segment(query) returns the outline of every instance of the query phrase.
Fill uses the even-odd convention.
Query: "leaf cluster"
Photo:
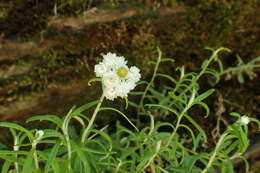
[[[214,89],[209,89],[203,92],[200,91],[199,79],[204,75],[213,75],[218,83],[222,74],[230,72],[239,76],[243,71],[252,72],[259,58],[247,64],[240,63],[238,67],[225,71],[219,56],[220,51],[230,51],[226,48],[210,49],[212,53],[211,57],[203,62],[199,72],[186,72],[184,67],[176,68],[177,77],[157,72],[161,63],[175,62],[171,59],[163,58],[160,49],[158,49],[158,59],[149,63],[155,66],[152,78],[149,82],[143,81],[139,84],[145,86],[144,91],[131,93],[140,98],[138,103],[126,100],[128,105],[135,108],[139,118],[135,120],[117,109],[110,107],[100,107],[101,100],[90,102],[79,107],[74,107],[62,118],[56,115],[40,115],[29,118],[26,122],[31,123],[38,121],[48,121],[55,125],[54,129],[31,130],[14,123],[6,122],[0,122],[0,126],[10,129],[14,143],[13,148],[0,149],[0,157],[3,161],[1,173],[6,173],[10,171],[17,173],[39,172],[50,173],[100,173],[115,172],[119,173],[132,172],[141,173],[145,172],[162,173],[193,173],[206,172],[215,173],[219,171],[224,172],[234,172],[233,160],[239,158],[244,159],[246,172],[249,168],[249,163],[242,157],[249,145],[248,134],[248,126],[241,121],[241,114],[233,112],[230,115],[235,117],[236,121],[220,134],[215,148],[207,148],[208,138],[205,131],[191,114],[194,107],[198,107],[204,110],[204,115],[197,115],[205,118],[210,115],[210,109],[205,100],[214,93]],[[94,125],[90,127],[91,121],[85,111],[95,106],[98,107],[98,111],[113,111],[123,117],[133,128],[127,128],[117,121],[114,132],[108,132],[108,125],[100,129]],[[169,85],[156,88],[155,83],[156,78],[169,80]],[[161,117],[167,117],[172,116],[172,122],[160,121]],[[260,120],[249,118],[250,122],[258,123],[260,128]],[[146,124],[141,121],[144,117],[150,121]],[[89,82],[95,82],[100,80],[94,79]]]

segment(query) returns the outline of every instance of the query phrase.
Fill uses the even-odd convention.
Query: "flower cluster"
[[[104,87],[104,95],[107,99],[112,100],[113,100],[117,97],[122,97],[120,98],[126,97],[129,92],[135,88],[136,84],[140,79],[141,78],[140,71],[137,67],[134,66],[129,68],[128,69],[127,62],[124,57],[120,56],[115,55],[117,54],[112,53],[108,53],[105,55],[103,55],[103,61],[96,65],[95,66],[95,72],[97,77],[101,77]]]

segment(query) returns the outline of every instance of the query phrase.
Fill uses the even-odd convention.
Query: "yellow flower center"
[[[126,68],[122,66],[123,67],[119,67],[117,70],[117,75],[121,78],[125,78],[126,77],[128,73],[128,69],[126,69]]]

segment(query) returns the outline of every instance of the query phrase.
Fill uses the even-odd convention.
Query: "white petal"
[[[127,97],[127,95],[130,91],[130,88],[129,90],[128,85],[127,87],[125,82],[124,82],[122,83],[116,87],[117,92],[118,96],[122,98]]]
[[[117,74],[112,72],[110,72],[105,74],[104,73],[102,80],[103,78],[103,83],[105,86],[105,87],[109,88],[107,87],[112,87],[119,84],[120,82],[120,80]]]
[[[94,69],[95,67],[94,72],[95,72],[97,77],[101,77],[107,72],[107,68],[105,64],[104,63],[100,63],[96,65],[95,65]]]
[[[141,78],[140,71],[137,67],[133,66],[134,67],[131,67],[129,71],[129,75],[128,79],[134,82],[138,82],[140,79]]]
[[[109,88],[104,88],[104,92],[103,90],[104,94],[104,95],[108,100],[112,100],[112,101],[117,97],[117,93],[115,89],[116,88],[111,87]]]
[[[106,65],[112,68],[118,68],[119,66],[123,66],[127,64],[127,62],[123,56],[117,56],[116,54],[112,53],[108,52],[110,53],[108,53],[105,55],[103,55],[104,60],[103,61]]]
[[[139,70],[136,66],[132,66],[130,69],[131,72],[135,74],[139,74],[140,72],[140,68]]]

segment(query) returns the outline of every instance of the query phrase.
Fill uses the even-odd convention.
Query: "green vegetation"
[[[25,128],[13,123],[0,123],[5,127],[9,127],[14,140],[11,147],[3,135],[0,140],[7,145],[0,144],[0,156],[3,162],[2,172],[29,172],[58,172],[70,170],[76,172],[188,172],[215,171],[232,172],[233,168],[232,162],[243,155],[249,144],[248,135],[253,136],[258,129],[255,123],[250,124],[250,131],[246,124],[240,123],[246,113],[251,122],[258,122],[255,118],[259,110],[257,80],[246,82],[256,76],[256,68],[260,67],[260,57],[254,58],[259,52],[259,34],[256,27],[259,22],[257,12],[259,5],[258,0],[203,1],[189,0],[70,0],[50,1],[20,0],[0,2],[0,41],[12,41],[16,42],[31,41],[36,44],[37,53],[21,55],[18,50],[17,56],[0,62],[0,69],[14,68],[15,72],[0,79],[0,107],[7,108],[17,101],[24,101],[40,95],[52,86],[66,87],[76,81],[88,79],[92,76],[91,66],[97,62],[100,54],[109,51],[126,55],[130,63],[142,68],[143,80],[151,77],[151,81],[142,81],[135,92],[132,92],[128,102],[129,108],[123,115],[124,106],[121,100],[114,102],[104,102],[119,107],[121,112],[111,107],[100,107],[95,124],[89,123],[90,113],[99,102],[90,102],[78,108],[73,107],[66,117],[53,115],[33,116],[24,127],[42,124],[38,128],[47,126],[44,130]],[[87,14],[97,15],[104,10],[110,18],[109,13],[118,10],[128,10],[133,8],[144,9],[144,13],[127,19],[90,24],[79,29],[51,26],[49,22],[56,19],[79,18]],[[102,87],[92,87],[92,91],[66,104],[48,105],[47,110],[54,105],[54,111],[62,112],[72,105],[95,98]],[[202,49],[206,45],[214,47],[223,45],[230,48],[241,56],[230,53],[223,60],[218,57],[220,53],[229,49],[210,49],[213,54],[208,60],[206,54]],[[165,57],[174,57],[176,61],[160,57],[155,61],[149,61],[156,58],[157,52],[155,48],[159,44]],[[241,85],[234,81],[224,83],[224,79],[229,79],[235,76]],[[25,118],[14,112],[16,116],[15,121],[23,121]],[[109,124],[120,115],[124,116],[114,125]],[[12,119],[12,115],[0,111],[1,116]],[[232,117],[226,114],[229,110],[243,113],[244,114],[231,113]],[[163,15],[170,9],[178,13]],[[197,67],[197,62],[203,62],[200,71]],[[236,57],[238,65],[230,68],[224,68],[235,64]],[[216,110],[212,103],[220,104]],[[204,119],[203,109],[209,117]],[[156,65],[152,75],[151,65]],[[248,169],[248,164],[245,160],[245,169]],[[216,92],[209,87],[216,87]],[[99,124],[109,123],[103,127]],[[163,14],[157,15],[161,9]],[[60,100],[68,100],[61,96]],[[223,97],[222,102],[217,100]]]
[[[173,172],[194,173],[205,172],[215,173],[219,169],[222,173],[229,172],[235,172],[232,161],[238,158],[243,159],[243,154],[249,146],[248,133],[248,123],[257,123],[260,130],[260,121],[249,116],[233,112],[226,116],[233,120],[232,124],[227,124],[226,129],[218,129],[217,140],[215,147],[208,147],[208,137],[205,131],[193,116],[207,118],[210,114],[210,108],[205,100],[214,93],[214,89],[209,89],[205,91],[200,91],[199,79],[203,76],[213,76],[216,84],[224,74],[238,75],[239,81],[244,72],[251,75],[252,71],[259,66],[259,58],[245,64],[241,62],[235,67],[225,69],[219,56],[220,52],[231,51],[222,47],[218,49],[209,49],[212,53],[211,57],[204,60],[199,72],[186,72],[184,66],[177,68],[175,77],[159,72],[160,67],[164,62],[172,63],[174,59],[163,58],[160,50],[158,48],[158,60],[148,62],[155,66],[152,78],[149,82],[145,81],[140,82],[140,86],[144,85],[144,89],[130,93],[136,97],[137,101],[126,100],[126,104],[136,109],[138,118],[127,115],[115,108],[102,106],[103,96],[98,100],[87,103],[79,107],[73,107],[64,118],[54,115],[46,115],[34,116],[28,119],[26,123],[32,123],[36,121],[48,121],[56,127],[49,129],[27,129],[17,124],[8,122],[0,122],[0,126],[9,128],[14,140],[12,148],[5,146],[1,146],[0,157],[3,161],[2,172],[7,173],[8,171],[25,173],[32,172],[57,173],[64,172],[87,173],[116,172],[120,173],[131,172],[141,173],[148,172],[169,173]],[[112,111],[120,115],[125,120],[117,121],[115,126],[106,125],[100,129],[95,122],[95,118],[103,111]],[[155,80],[168,80],[168,85],[157,86]],[[196,114],[192,111],[194,107],[204,110],[204,114]],[[92,117],[87,114],[93,107],[96,107]],[[244,160],[246,173],[249,167],[248,162]],[[44,57],[50,58],[55,62],[55,57]],[[167,118],[171,121],[162,121]],[[92,82],[99,80],[93,78]]]

